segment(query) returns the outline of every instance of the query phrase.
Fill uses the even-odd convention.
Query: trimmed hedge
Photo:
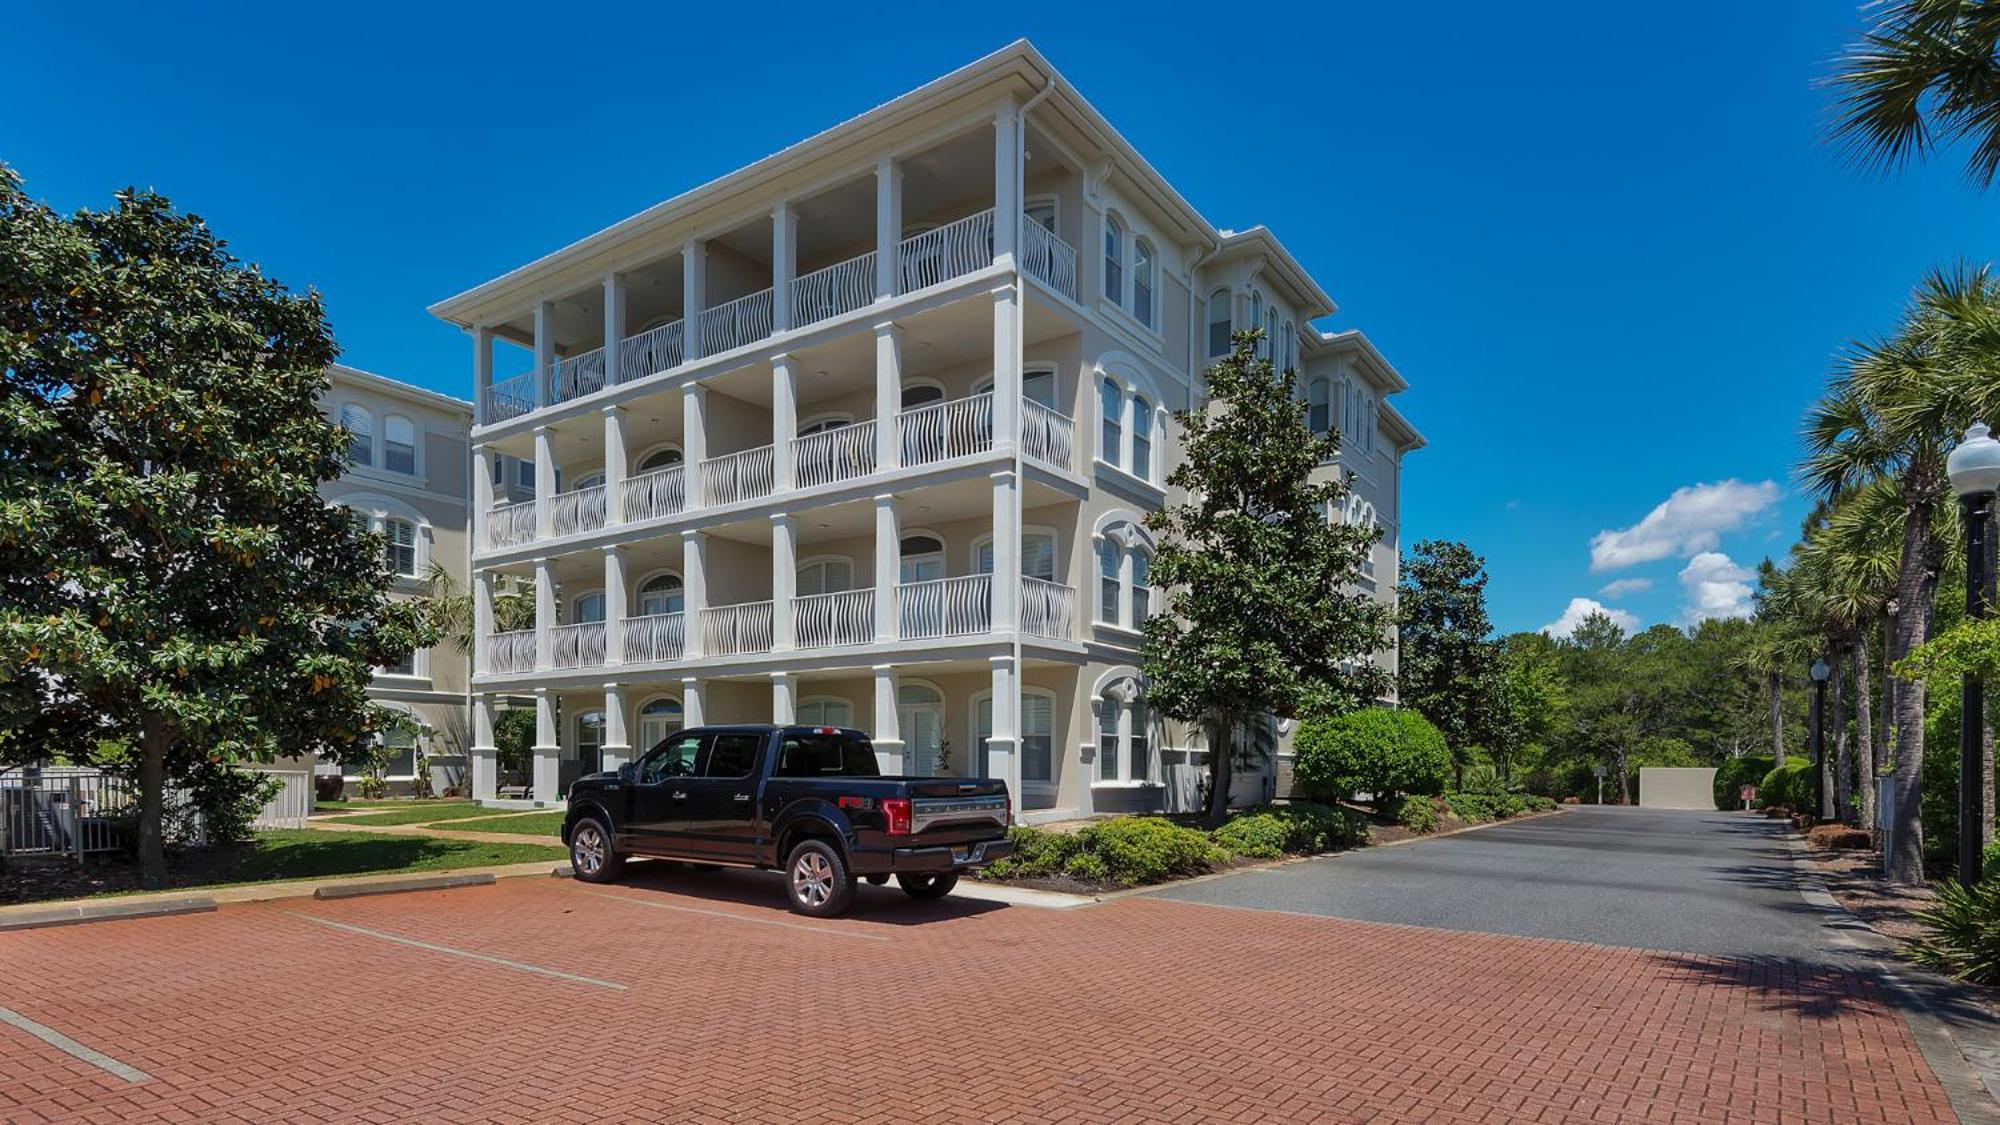
[[[1371,708],[1332,717],[1312,717],[1301,723],[1295,737],[1295,784],[1316,801],[1343,801],[1362,791],[1372,793],[1379,808],[1393,808],[1395,796],[1406,794],[1436,794],[1442,791],[1452,768],[1451,753],[1441,732],[1415,711]]]
[[[1086,882],[1137,885],[1206,873],[1233,858],[1275,858],[1287,854],[1311,854],[1360,845],[1368,839],[1367,819],[1351,810],[1307,803],[1249,809],[1211,833],[1179,825],[1160,817],[1119,817],[1067,833],[1022,826],[1009,830],[1015,853],[984,868],[983,877],[995,879],[1068,877]]]
[[[1432,798],[1423,796],[1410,796],[1403,800],[1397,812],[1397,822],[1417,833],[1430,833],[1438,828],[1438,817]]]
[[[1717,768],[1713,790],[1716,807],[1720,810],[1736,810],[1741,803],[1739,797],[1740,787],[1747,784],[1761,787],[1762,780],[1775,766],[1774,758],[1747,756],[1724,760]]]
[[[1507,793],[1491,794],[1455,792],[1446,794],[1443,799],[1451,814],[1466,822],[1477,822],[1506,819],[1532,812],[1548,811],[1557,807],[1554,800],[1536,795]]]
[[[1288,853],[1313,854],[1358,846],[1368,839],[1368,826],[1365,818],[1349,810],[1315,803],[1298,803],[1281,806],[1265,806],[1247,810],[1211,833],[1214,841],[1236,856],[1248,858],[1275,858]]]
[[[1798,808],[1811,803],[1812,791],[1811,762],[1803,757],[1788,757],[1785,763],[1769,770],[1759,784],[1759,800],[1766,807]]]

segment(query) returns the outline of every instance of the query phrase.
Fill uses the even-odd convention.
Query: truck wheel
[[[592,883],[607,883],[615,881],[623,871],[624,859],[614,848],[609,831],[596,818],[584,818],[576,823],[571,832],[570,841],[570,855],[575,879]]]
[[[850,905],[854,891],[854,880],[837,848],[822,840],[809,838],[793,848],[787,860],[785,870],[788,894],[794,911],[813,917],[833,917],[844,913]]]
[[[925,901],[940,899],[954,889],[960,879],[957,871],[938,874],[898,874],[897,879],[900,887],[913,898]]]

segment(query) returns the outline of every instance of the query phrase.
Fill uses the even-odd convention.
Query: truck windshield
[[[786,777],[871,777],[880,775],[872,744],[864,739],[838,734],[786,734],[773,776]]]

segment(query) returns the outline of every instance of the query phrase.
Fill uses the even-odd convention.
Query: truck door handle
[[[747,802],[751,800],[750,794],[746,793],[739,793],[734,795],[733,800],[736,802]]]

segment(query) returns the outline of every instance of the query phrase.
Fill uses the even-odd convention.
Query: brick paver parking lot
[[[210,913],[0,936],[0,1007],[116,1061],[123,1073],[0,1022],[0,1120],[603,1121],[1575,1121],[1934,1122],[1954,1119],[1904,1023],[1869,980],[1783,961],[1684,955],[1141,899],[1061,912],[958,900],[920,907],[891,890],[868,893],[850,918],[814,922],[784,911],[773,876],[641,874],[628,886],[594,888],[565,880],[513,879],[492,887],[331,902],[291,899]]]

